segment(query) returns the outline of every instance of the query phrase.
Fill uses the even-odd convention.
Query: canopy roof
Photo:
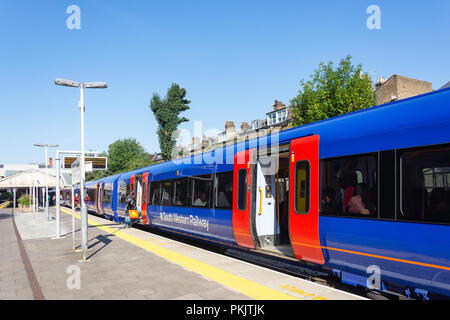
[[[46,187],[46,176],[45,169],[30,169],[2,179],[0,181],[0,189],[20,188],[39,187]],[[56,175],[55,170],[48,170],[48,184],[49,188],[53,187],[54,189],[56,186]],[[61,175],[60,183],[60,187],[63,188],[69,185],[65,180],[64,175]]]

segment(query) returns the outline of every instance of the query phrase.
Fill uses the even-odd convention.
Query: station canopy
[[[44,187],[46,187],[46,176],[45,169],[30,169],[32,170],[27,170],[8,177],[4,178],[0,180],[0,190],[16,188]],[[48,170],[48,184],[49,188],[56,188],[56,174],[55,170]],[[64,175],[61,175],[60,184],[60,188],[64,188],[70,184],[65,181]]]

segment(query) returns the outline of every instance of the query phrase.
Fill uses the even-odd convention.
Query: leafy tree
[[[86,181],[89,181],[101,179],[109,176],[114,174],[109,170],[98,170],[100,171],[95,171],[90,173],[86,173]]]
[[[184,117],[180,118],[178,114],[191,108],[187,105],[191,102],[185,99],[186,91],[184,88],[180,88],[178,84],[172,84],[172,86],[168,89],[166,98],[162,100],[158,94],[154,93],[150,103],[150,107],[158,123],[158,128],[157,132],[159,139],[160,146],[162,157],[167,160],[171,160],[171,153],[176,141],[173,141],[172,136],[176,131],[179,124],[189,120]]]
[[[127,170],[125,171],[130,171],[148,166],[152,165],[153,163],[150,159],[148,154],[147,153],[143,153],[143,154],[137,156],[130,159],[127,164]]]
[[[108,146],[108,153],[104,152],[100,156],[108,156],[108,170],[98,171],[93,172],[86,175],[86,181],[96,180],[115,174],[141,168],[152,165],[153,163],[150,159],[148,154],[139,142],[134,138],[127,138],[118,140]]]
[[[346,58],[341,60],[338,66],[334,69],[331,61],[326,65],[321,62],[318,69],[311,77],[312,79],[306,82],[302,80],[300,93],[292,100],[291,106],[293,113],[293,125],[297,126],[333,117],[347,113],[367,108],[375,105],[375,97],[370,76],[366,73],[363,74],[361,64],[354,66],[351,62],[351,56],[347,56]]]
[[[109,145],[108,152],[108,166],[110,171],[114,174],[121,172],[127,171],[132,169],[136,169],[136,160],[134,159],[139,159],[139,164],[142,164],[142,166],[150,165],[151,161],[148,159],[148,155],[145,151],[141,144],[134,138],[126,138],[124,139],[115,141],[115,142]],[[148,161],[145,160],[146,157]]]

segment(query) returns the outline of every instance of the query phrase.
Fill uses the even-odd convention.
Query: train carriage
[[[112,190],[110,213],[122,220],[126,217],[125,198],[133,190],[138,197],[135,219],[150,227],[158,228],[223,245],[261,252],[312,265],[339,278],[343,282],[374,290],[416,298],[450,297],[450,129],[450,88],[371,108],[284,131],[278,134],[245,141],[200,154],[159,164],[97,181]]]

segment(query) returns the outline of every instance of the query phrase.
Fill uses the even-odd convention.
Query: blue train
[[[269,256],[294,260],[337,277],[342,282],[382,293],[425,299],[450,299],[450,88],[371,108],[280,132],[276,134],[244,141],[206,152],[86,183],[86,201],[88,210],[117,221],[124,221],[126,216],[149,227],[160,229],[217,244],[265,253]],[[135,209],[126,210],[126,198],[133,191],[135,195]]]

